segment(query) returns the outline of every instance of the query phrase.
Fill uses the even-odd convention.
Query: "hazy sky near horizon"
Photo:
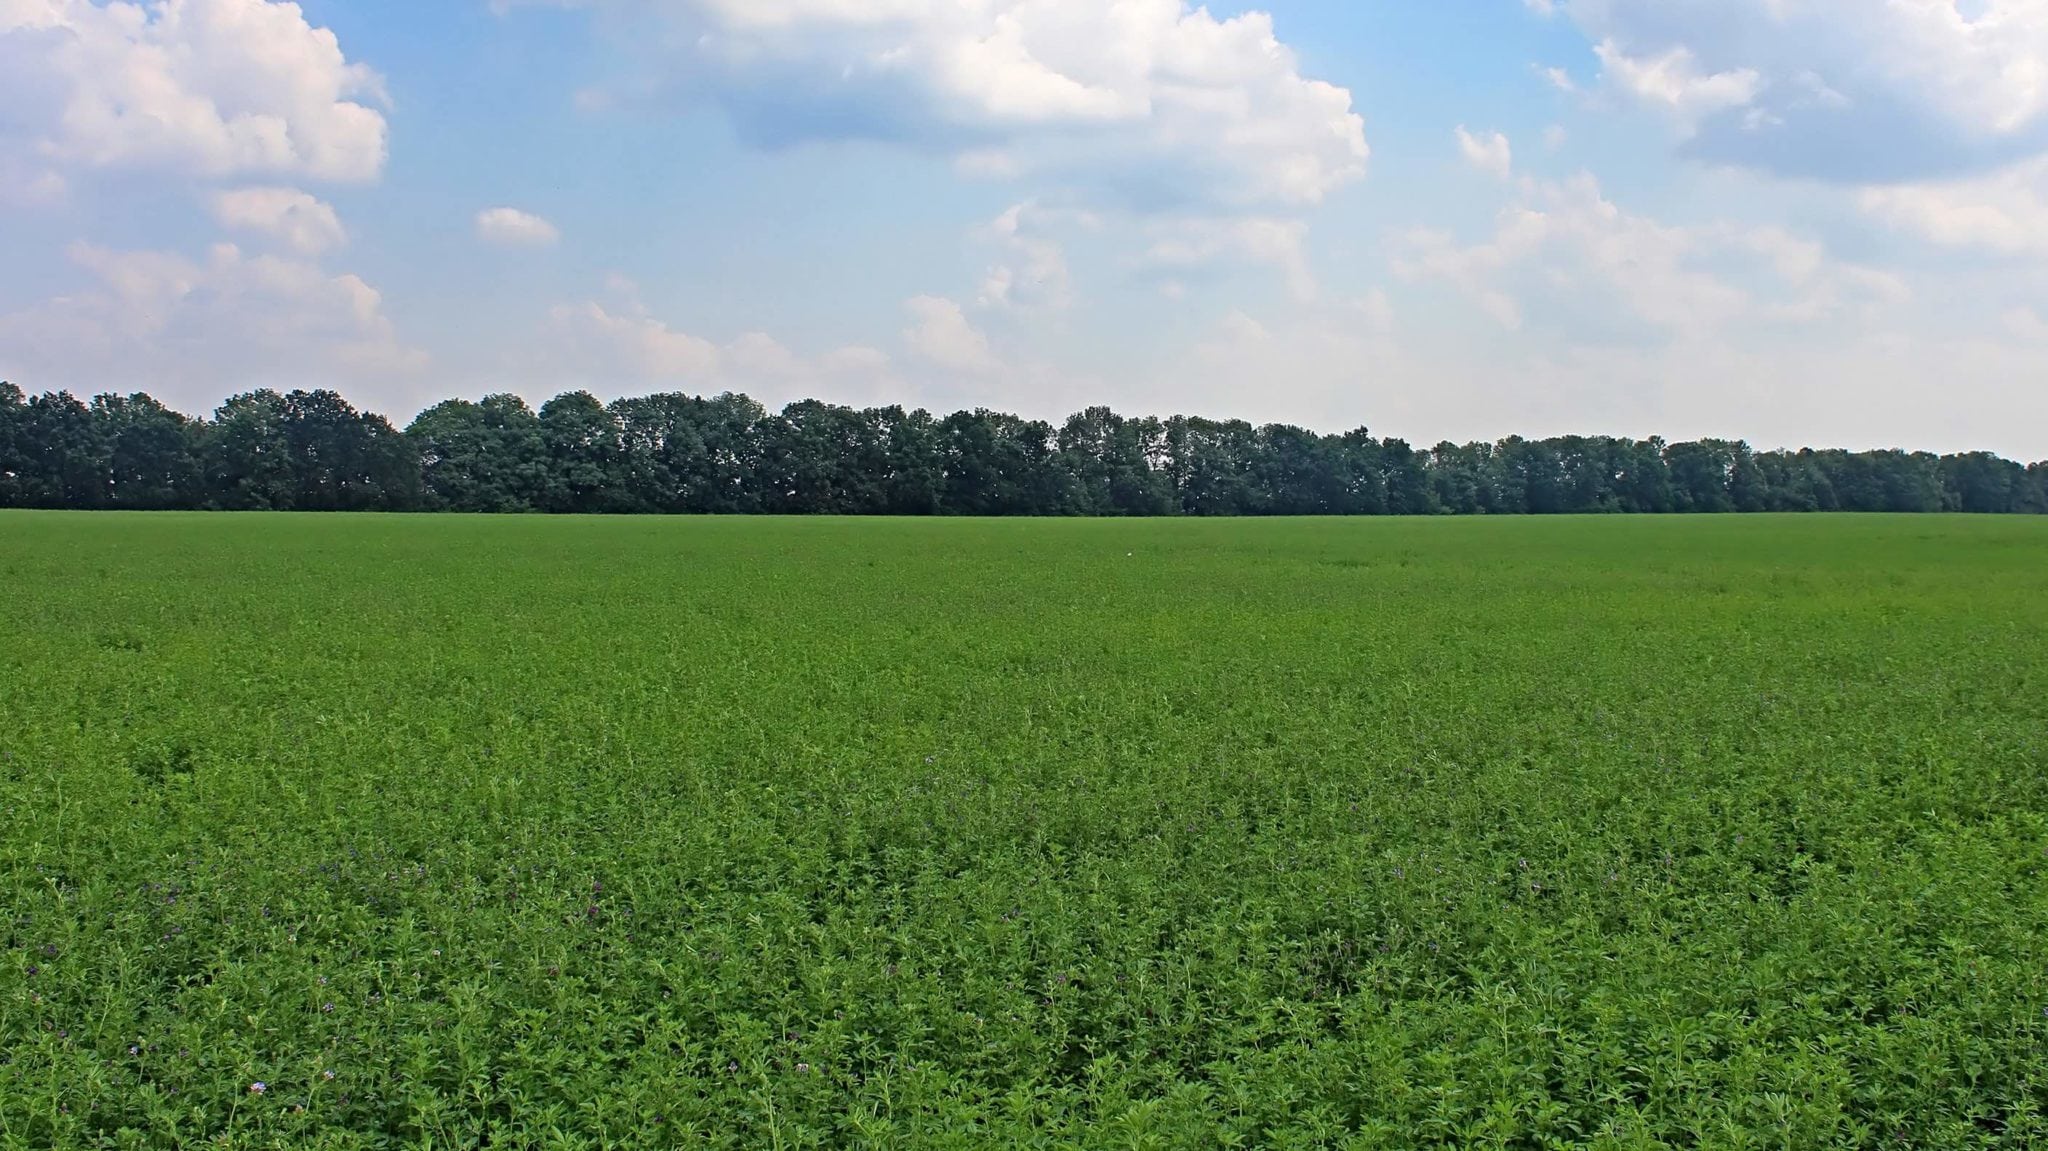
[[[1196,413],[1435,440],[1566,433],[1745,437],[1760,446],[1986,448],[2033,460],[2048,448],[2048,0],[1271,0],[1257,5],[1141,0],[0,0],[0,375],[29,390],[146,391],[191,412],[253,387],[331,387],[398,420],[451,395],[747,391],[762,400],[998,408],[1051,419],[1094,402],[1141,414]]]

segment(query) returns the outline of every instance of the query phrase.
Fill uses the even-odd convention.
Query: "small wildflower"
[[[796,1069],[799,1073],[808,1074],[812,1069],[810,1064],[803,1062],[799,1062]]]
[[[250,1085],[249,1092],[254,1095],[262,1095],[267,1093],[267,1084],[258,1080]]]
[[[332,1069],[324,1070],[321,1074],[323,1081],[333,1081],[336,1077],[335,1072]]]
[[[335,1005],[332,1002],[322,1004],[321,1012],[329,1014],[333,1013],[335,1009]]]

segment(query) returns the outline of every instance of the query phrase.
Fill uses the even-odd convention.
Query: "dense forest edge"
[[[1399,439],[1190,417],[1132,418],[1096,406],[1055,425],[982,409],[941,416],[895,406],[860,410],[805,399],[774,413],[745,395],[661,394],[603,403],[585,391],[559,395],[535,411],[514,394],[445,402],[424,411],[404,430],[328,391],[255,391],[230,398],[208,418],[190,418],[141,393],[80,399],[64,391],[28,397],[16,385],[0,382],[0,507],[65,509],[1044,516],[1200,516],[1804,512],[1814,511],[2048,513],[2048,462],[2024,466],[1989,453],[1814,450],[1758,452],[1742,441],[1573,436],[1417,447]]]

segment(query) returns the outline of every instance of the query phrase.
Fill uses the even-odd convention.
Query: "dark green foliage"
[[[419,455],[422,483],[428,506],[435,509],[501,513],[533,511],[542,507],[553,487],[545,442],[538,419],[519,396],[497,393],[477,402],[451,399],[418,415],[405,434]]]
[[[20,478],[20,505],[25,507],[98,509],[106,506],[111,495],[110,429],[95,419],[90,407],[66,391],[30,397],[22,408],[16,430],[16,450],[24,465]]]
[[[1128,417],[1094,406],[1058,426],[982,409],[943,417],[893,406],[860,410],[806,399],[773,414],[746,396],[654,395],[602,403],[586,391],[555,396],[536,414],[514,394],[448,401],[421,413],[403,435],[329,391],[259,391],[231,398],[210,421],[187,420],[145,395],[96,397],[90,408],[64,392],[25,400],[19,390],[0,383],[0,507],[709,514],[1056,516],[1328,516],[1811,511],[2033,513],[2048,511],[2042,472],[1982,452],[1948,456],[1894,451],[1755,452],[1747,443],[1575,436],[1416,448],[1398,438],[1376,439],[1364,428],[1333,436],[1290,425]]]
[[[230,510],[264,510],[290,508],[296,500],[299,484],[291,458],[291,442],[284,429],[286,417],[284,398],[273,390],[263,390],[230,398],[215,414],[206,431],[203,450],[208,493],[216,506]]]
[[[7,381],[0,381],[0,508],[22,506],[26,474],[29,464],[25,457],[26,439],[26,414],[25,397],[18,387]]]
[[[361,413],[334,391],[294,391],[286,395],[265,389],[231,398],[197,435],[206,504],[230,510],[375,511],[410,510],[422,497],[418,450],[380,415]]]
[[[95,397],[91,412],[106,441],[109,474],[108,506],[127,509],[160,510],[182,508],[200,486],[202,466],[198,450],[199,432],[190,419],[167,408],[146,394],[137,393],[129,396],[103,395]]]
[[[538,416],[541,442],[545,454],[544,487],[537,506],[548,512],[592,514],[635,510],[629,504],[625,482],[624,432],[616,414],[586,391],[559,395],[542,406]]]
[[[1062,513],[1071,510],[1070,482],[1055,458],[1052,428],[1046,423],[982,409],[951,414],[941,424],[944,457],[945,509],[958,515],[997,516]]]
[[[2048,523],[2032,519],[1861,517],[1004,522],[67,515],[0,515],[10,601],[0,631],[0,1149],[825,1148],[2030,1149],[2048,1142],[2048,690]]]

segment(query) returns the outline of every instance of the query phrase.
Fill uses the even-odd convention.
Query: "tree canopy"
[[[443,402],[423,412],[403,431],[330,391],[255,391],[229,398],[209,418],[189,418],[140,393],[79,399],[66,391],[33,396],[0,381],[0,508],[716,514],[1206,516],[1792,512],[1805,511],[2048,513],[2048,462],[2025,466],[1989,453],[1813,450],[1758,452],[1742,441],[1571,436],[1415,447],[1400,439],[1196,417],[1131,417],[1093,406],[1055,425],[981,408],[939,416],[898,406],[858,409],[804,399],[773,413],[747,396],[662,394],[604,402],[581,390],[552,398],[536,412],[514,394]]]

